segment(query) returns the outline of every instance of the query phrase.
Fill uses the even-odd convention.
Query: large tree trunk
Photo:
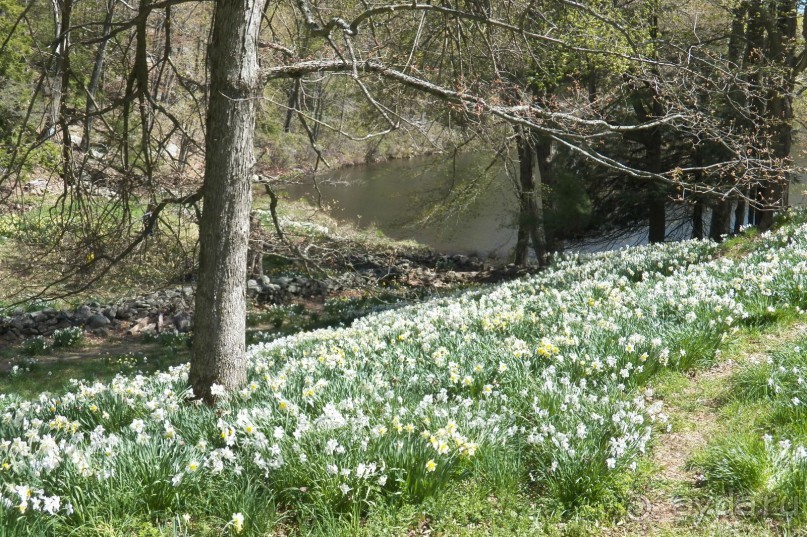
[[[734,226],[733,230],[734,234],[739,234],[746,223],[747,200],[743,197],[738,199],[734,214]]]
[[[692,215],[692,228],[691,239],[703,239],[704,237],[703,221],[704,215],[704,202],[701,200],[697,200],[694,205]]]
[[[793,116],[792,103],[795,78],[798,74],[795,50],[799,12],[797,2],[793,0],[778,0],[768,3],[752,3],[751,8],[759,23],[765,30],[767,49],[766,60],[774,67],[764,81],[768,93],[761,98],[767,106],[763,109],[767,127],[762,134],[770,139],[774,158],[781,159],[784,172],[764,179],[759,189],[760,199],[764,205],[760,211],[759,226],[761,230],[767,230],[772,226],[775,213],[786,205],[790,178],[787,169],[791,162],[792,128]]]
[[[212,403],[211,387],[215,382],[229,391],[238,389],[246,380],[245,346],[246,272],[251,194],[251,179],[254,163],[253,141],[257,99],[260,93],[257,41],[264,0],[218,0],[216,4],[209,56],[211,79],[207,124],[203,211],[200,226],[200,264],[195,306],[195,331],[189,381],[196,397]]]
[[[747,23],[745,33],[745,48],[743,58],[743,69],[747,74],[745,78],[750,87],[758,87],[762,86],[761,69],[757,66],[765,56],[765,32],[762,14],[759,10],[759,6],[750,2],[743,2],[747,10]],[[757,123],[761,123],[765,113],[765,105],[761,91],[752,91],[748,98],[748,107],[752,113],[752,120],[747,128],[759,136]],[[760,192],[759,185],[752,185],[749,189],[749,200],[753,201],[754,205],[749,204],[748,222],[756,226],[760,224],[761,211],[759,210]],[[758,121],[753,121],[754,117]]]
[[[67,94],[70,77],[70,57],[69,35],[67,31],[71,26],[73,0],[62,0],[54,2],[54,6],[61,5],[61,17],[56,17],[54,10],[54,17],[60,21],[58,43],[56,47],[57,52],[56,65],[59,81],[57,85],[59,93],[54,93],[53,98],[52,111],[55,128],[57,123],[61,131],[61,150],[62,176],[64,183],[71,186],[74,182],[73,149],[68,122],[63,113],[67,98]]]
[[[654,243],[664,242],[666,237],[666,209],[667,189],[666,185],[655,183],[650,183],[650,198],[647,203],[649,228],[649,242]],[[662,166],[662,135],[660,127],[655,127],[647,131],[645,141],[645,158],[644,169],[654,173],[659,173]],[[663,113],[658,96],[654,91],[651,96],[652,100],[648,108],[653,114],[647,114],[643,121],[649,120],[653,118],[660,117]]]
[[[666,235],[666,193],[652,193],[651,198],[648,202],[649,232],[648,238],[650,243],[660,243],[665,241]]]
[[[535,137],[527,131],[522,131],[517,137],[517,145],[519,157],[519,225],[517,242],[514,261],[518,265],[527,265],[529,245],[531,243],[539,265],[544,265],[547,260],[547,249],[544,225],[541,171],[535,144]]]
[[[711,221],[709,235],[711,239],[719,242],[723,240],[726,235],[730,234],[731,230],[730,223],[732,211],[732,200],[718,200],[713,204],[712,209]]]
[[[645,186],[647,194],[646,211],[649,227],[649,242],[653,243],[662,242],[666,239],[666,201],[668,193],[667,186],[653,181],[646,181]],[[625,138],[641,144],[644,149],[644,161],[642,166],[647,172],[659,173],[662,167],[663,147],[662,133],[659,125],[651,128],[633,133],[626,133]],[[663,110],[659,96],[653,87],[643,83],[641,87],[635,87],[631,95],[631,103],[639,123],[644,123],[663,116]]]
[[[749,188],[748,200],[749,198],[748,210],[747,223],[754,226],[759,226],[760,212],[757,208],[758,201],[759,197],[758,187],[754,186]]]
[[[773,119],[772,138],[775,156],[781,160],[784,170],[780,175],[767,179],[762,188],[762,193],[767,209],[761,212],[759,226],[761,230],[768,230],[773,226],[775,213],[785,208],[787,204],[789,191],[790,175],[786,170],[791,163],[793,110],[792,109],[792,83],[788,87],[773,90],[774,94],[769,101],[769,116]]]
[[[287,106],[287,111],[285,121],[284,120],[283,132],[287,133],[291,132],[291,127],[293,118],[298,105],[298,100],[301,88],[301,81],[299,77],[293,80],[292,87],[290,90]]]
[[[650,188],[650,199],[648,200],[649,242],[654,243],[664,242],[666,238],[666,209],[667,187],[662,184],[652,184]],[[656,126],[647,131],[645,141],[645,163],[644,168],[648,171],[655,173],[660,172],[662,167],[662,133],[660,127]],[[648,86],[650,101],[644,111],[643,118],[640,113],[641,120],[646,121],[664,116],[664,110],[661,103],[661,97],[653,86]],[[652,7],[653,11],[650,18],[650,37],[654,42],[658,37],[659,23],[657,9]],[[653,71],[656,76],[656,68],[654,67]]]

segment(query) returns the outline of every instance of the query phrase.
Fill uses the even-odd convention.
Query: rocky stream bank
[[[490,268],[477,258],[458,255],[448,256],[429,254],[417,254],[409,256],[397,256],[355,255],[350,258],[350,270],[344,270],[336,276],[316,277],[301,275],[265,275],[247,280],[247,296],[253,305],[286,304],[303,300],[323,300],[350,291],[366,291],[376,287],[398,287],[442,289],[477,283],[488,283],[523,275],[528,271],[511,265]],[[21,307],[0,314],[0,342],[13,343],[37,336],[50,337],[55,331],[77,327],[103,338],[113,331],[130,335],[168,331],[191,332],[193,325],[192,315],[195,289],[193,285],[182,285],[131,298],[124,298],[108,303],[93,301],[81,304],[72,309],[43,308],[37,311],[28,311]]]

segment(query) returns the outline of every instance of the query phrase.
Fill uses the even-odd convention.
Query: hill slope
[[[216,535],[227,532],[260,535],[289,531],[324,533],[381,533],[371,522],[389,512],[407,513],[465,490],[481,489],[491,498],[517,491],[530,515],[512,517],[516,528],[487,528],[509,532],[541,532],[547,522],[594,511],[618,516],[630,507],[630,492],[654,434],[667,429],[663,405],[647,385],[662,372],[707,366],[740,328],[765,323],[805,306],[804,280],[807,269],[807,226],[793,222],[755,241],[744,256],[719,256],[716,244],[696,241],[643,247],[584,258],[566,257],[540,275],[478,291],[366,317],[345,328],[304,333],[250,348],[250,384],[212,409],[187,404],[186,366],[150,376],[118,377],[111,384],[82,384],[66,395],[25,401],[8,394],[2,398],[0,522],[9,534],[96,534],[111,529],[117,534]],[[442,521],[417,518],[397,531],[402,535]]]

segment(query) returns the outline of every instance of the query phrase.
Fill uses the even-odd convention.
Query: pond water
[[[374,228],[391,238],[402,240],[414,240],[440,253],[473,255],[503,260],[511,255],[516,241],[518,204],[513,184],[500,162],[492,163],[492,156],[477,154],[463,154],[454,158],[442,156],[389,161],[370,165],[345,168],[319,175],[316,180],[309,178],[285,185],[283,189],[291,199],[305,199],[315,206],[319,199],[323,209],[338,221],[347,222],[364,229]],[[643,229],[609,240],[596,237],[566,244],[566,249],[592,252],[647,243],[647,230]],[[668,211],[668,241],[689,238],[691,231],[688,207],[670,204]],[[790,201],[792,205],[804,205],[804,185],[793,185]],[[705,220],[708,229],[709,216],[708,210]]]
[[[339,169],[316,178],[323,209],[333,217],[365,229],[375,228],[393,239],[412,239],[438,252],[470,254],[500,258],[507,257],[515,246],[517,202],[510,180],[499,163],[488,170],[491,160],[478,155],[461,155],[456,158],[432,157],[390,161],[377,164]],[[309,178],[296,183],[285,185],[283,189],[291,199],[305,199],[315,205],[319,196],[313,179]]]

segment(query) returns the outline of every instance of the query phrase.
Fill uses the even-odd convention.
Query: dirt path
[[[652,463],[658,469],[654,479],[656,483],[644,505],[645,512],[643,523],[656,529],[664,527],[669,528],[686,524],[693,515],[693,506],[684,500],[686,489],[697,486],[699,479],[698,473],[686,467],[695,452],[707,444],[709,440],[719,429],[719,413],[720,399],[730,378],[737,369],[739,362],[728,359],[707,370],[698,372],[689,377],[683,389],[665,400],[667,411],[673,423],[672,430],[659,437],[652,454]]]
[[[729,380],[742,364],[750,360],[761,358],[778,348],[803,336],[807,331],[807,322],[799,322],[775,332],[754,336],[745,336],[737,342],[736,351],[709,369],[694,372],[664,398],[666,412],[670,418],[671,430],[659,436],[654,444],[651,459],[654,473],[643,497],[637,500],[627,523],[617,526],[610,535],[703,535],[705,529],[697,527],[708,503],[694,498],[701,476],[687,466],[692,457],[714,437],[722,433],[720,409],[730,389]],[[726,520],[727,526],[733,526],[736,521]]]

